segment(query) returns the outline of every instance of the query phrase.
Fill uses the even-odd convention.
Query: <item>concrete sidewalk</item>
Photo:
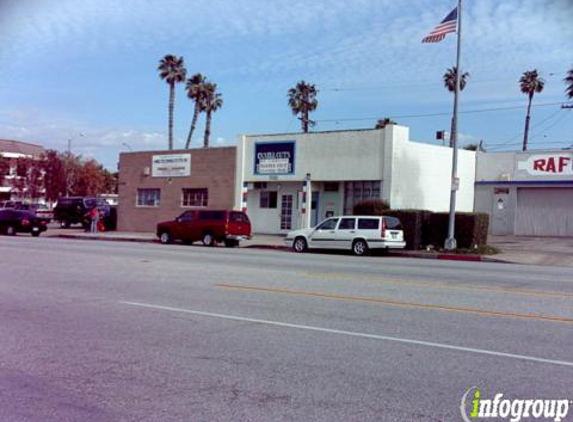
[[[573,266],[573,238],[563,237],[544,237],[522,236],[489,236],[488,241],[489,245],[495,247],[501,251],[501,253],[493,256],[497,259],[508,262],[527,264],[562,266]]]
[[[501,253],[496,255],[484,256],[469,254],[447,254],[434,252],[416,251],[391,251],[390,255],[396,257],[404,257],[428,259],[498,262],[560,266],[573,266],[573,238],[554,238],[503,236],[489,236],[489,244],[499,249]],[[139,242],[158,242],[154,232],[123,232],[113,231],[94,234],[85,232],[79,228],[63,229],[51,224],[50,229],[42,236],[92,240]],[[264,234],[257,234],[250,240],[241,242],[240,247],[245,248],[275,249],[287,251],[291,249],[284,242],[284,236]]]

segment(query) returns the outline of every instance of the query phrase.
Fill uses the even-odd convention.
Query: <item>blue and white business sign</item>
[[[254,173],[260,175],[277,175],[294,174],[295,164],[295,141],[280,141],[276,142],[255,143],[255,150]]]

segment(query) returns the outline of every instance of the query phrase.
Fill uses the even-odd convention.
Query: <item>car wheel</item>
[[[293,248],[296,252],[301,253],[306,251],[308,247],[307,240],[303,237],[298,237],[294,240],[293,244]]]
[[[6,234],[10,236],[14,236],[16,235],[16,231],[14,227],[12,226],[7,226],[6,229]]]
[[[33,232],[31,233],[33,237],[38,237],[40,236],[40,232]]]
[[[203,235],[202,241],[205,246],[213,246],[215,242],[215,240],[213,234],[209,232],[208,232]]]
[[[231,248],[235,247],[239,245],[239,242],[236,240],[232,239],[228,239],[224,241],[225,246]]]
[[[360,256],[367,255],[369,250],[366,241],[365,241],[361,239],[357,239],[359,240],[355,240],[352,246],[352,251],[355,255]]]
[[[172,242],[172,238],[170,233],[167,231],[162,231],[159,237],[161,243],[164,244],[168,244]]]

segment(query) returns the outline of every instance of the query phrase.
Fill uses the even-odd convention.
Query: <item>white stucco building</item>
[[[245,135],[238,140],[236,179],[235,208],[248,210],[256,233],[285,233],[292,229],[313,225],[331,215],[351,214],[353,205],[367,198],[380,198],[386,200],[393,209],[423,209],[435,211],[448,211],[450,193],[452,152],[451,148],[409,141],[409,128],[396,125],[390,125],[383,129],[256,135]],[[457,211],[474,211],[475,152],[459,150],[459,188],[457,195]]]
[[[477,158],[475,204],[475,211],[490,213],[490,233],[496,235],[573,236],[573,150],[539,150],[522,152],[478,153]]]

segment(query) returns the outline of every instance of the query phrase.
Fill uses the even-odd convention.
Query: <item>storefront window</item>
[[[204,188],[198,189],[182,189],[182,206],[187,207],[193,206],[194,207],[206,207],[208,204],[208,189]]]
[[[263,208],[270,209],[276,209],[277,207],[277,191],[260,191],[260,208],[263,209]]]
[[[160,199],[161,193],[160,189],[152,188],[138,188],[137,191],[137,206],[159,207],[160,203]]]
[[[381,181],[359,181],[355,182],[344,182],[344,215],[351,215],[354,205],[368,199],[381,199]]]

